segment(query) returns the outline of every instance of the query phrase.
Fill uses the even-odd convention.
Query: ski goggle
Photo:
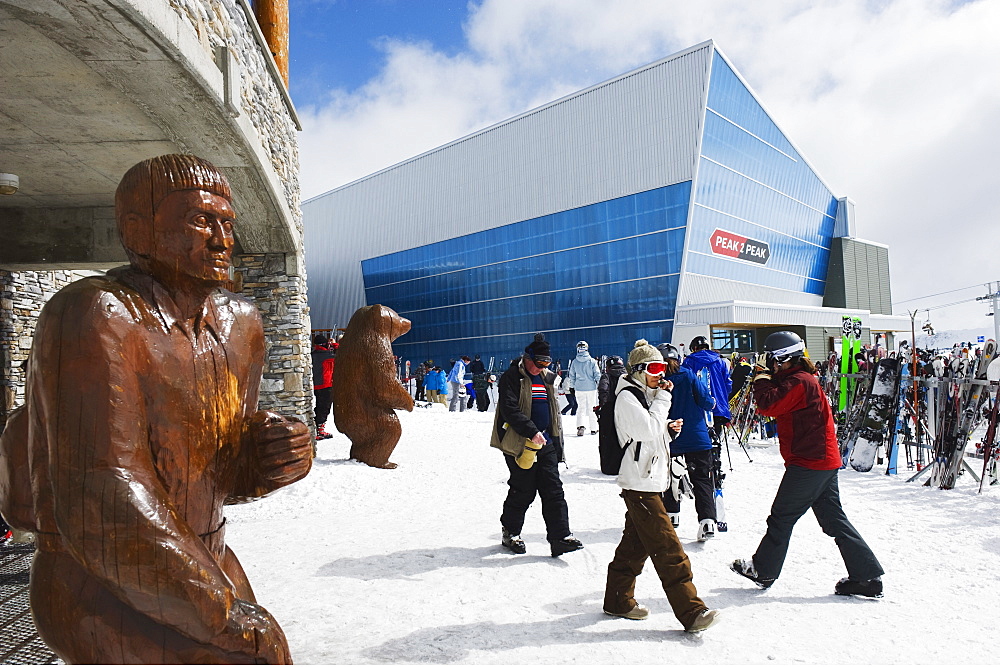
[[[766,352],[768,357],[778,363],[783,363],[794,357],[803,355],[795,353],[803,353],[805,349],[805,346],[803,342],[799,342],[781,349]]]
[[[639,371],[644,371],[647,375],[655,376],[664,374],[666,370],[666,364],[663,362],[650,362],[646,363],[640,363],[635,365],[634,370]]]
[[[545,360],[538,358],[540,359],[532,359],[533,363],[540,368],[546,368],[551,364],[551,360]]]

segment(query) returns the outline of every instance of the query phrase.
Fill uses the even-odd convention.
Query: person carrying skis
[[[834,537],[849,574],[835,585],[835,594],[880,597],[883,591],[881,576],[884,571],[874,554],[847,518],[841,504],[838,485],[838,474],[842,461],[831,408],[814,375],[815,366],[805,355],[803,340],[793,332],[783,331],[770,334],[765,341],[766,368],[758,364],[753,382],[754,396],[760,413],[777,419],[780,450],[786,468],[773,502],[765,534],[752,558],[735,560],[730,567],[733,571],[753,581],[762,588],[769,588],[780,575],[793,528],[798,519],[811,508],[825,534]]]
[[[562,454],[562,432],[555,384],[557,376],[547,368],[552,362],[549,342],[539,332],[525,349],[521,359],[515,359],[499,381],[499,393],[490,445],[504,452],[504,459],[509,471],[509,490],[501,513],[502,545],[515,554],[526,554],[526,546],[520,535],[527,510],[537,495],[541,498],[542,512],[552,556],[557,557],[583,548],[583,544],[571,534],[568,511],[558,467]],[[527,447],[536,450],[534,462],[524,469],[517,460]]]
[[[719,611],[711,609],[698,597],[689,560],[664,507],[661,494],[669,488],[671,463],[667,431],[671,404],[670,383],[663,376],[666,369],[661,353],[644,339],[639,339],[628,357],[627,374],[620,377],[615,389],[614,423],[619,443],[624,450],[617,481],[627,509],[623,534],[608,571],[603,609],[606,614],[636,620],[647,619],[650,610],[638,604],[634,597],[636,580],[647,559],[651,559],[673,612],[688,633],[698,633],[716,623]]]
[[[682,419],[684,427],[670,444],[671,456],[683,458],[694,493],[699,524],[697,539],[702,542],[715,537],[717,516],[713,470],[712,440],[708,432],[705,414],[714,408],[716,402],[709,393],[708,388],[690,369],[681,367],[677,348],[666,343],[658,346],[666,365],[666,379],[673,384],[670,420]],[[680,499],[668,490],[662,498],[675,530],[680,524]]]
[[[586,422],[589,420],[591,434],[597,434],[597,418],[593,408],[597,405],[597,391],[601,373],[596,360],[589,355],[589,344],[582,340],[577,343],[577,355],[570,366],[567,376],[568,389],[574,389],[578,407],[576,412],[577,420],[577,436],[583,436],[586,432]]]

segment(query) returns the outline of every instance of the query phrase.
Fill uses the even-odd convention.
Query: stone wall
[[[256,21],[244,0],[167,0],[170,7],[194,29],[204,47],[214,60],[218,57],[217,47],[225,46],[231,55],[240,78],[239,93],[240,112],[248,117],[257,132],[260,144],[279,178],[298,238],[302,238],[303,231],[298,174],[299,162],[295,121],[285,100],[283,82],[275,77],[268,65],[271,56],[259,44],[256,37]],[[306,304],[306,276],[301,246],[295,257],[279,253],[245,254],[234,258],[236,290],[256,301],[263,317],[268,347],[268,357],[261,389],[260,407],[300,418],[312,426],[313,420],[308,308]]]
[[[240,111],[247,115],[258,132],[260,141],[283,185],[286,201],[295,218],[294,222],[301,236],[302,230],[298,174],[299,162],[295,125],[279,88],[283,83],[275,79],[267,65],[270,54],[262,51],[255,38],[255,18],[247,15],[244,3],[237,0],[168,0],[169,4],[185,22],[190,24],[213,59],[217,57],[216,46],[227,46],[235,61],[241,78],[240,93]]]
[[[256,304],[263,318],[267,349],[267,355],[261,388],[260,407],[298,418],[313,427],[314,421],[309,332],[304,278],[288,274],[286,255],[278,253],[246,254],[234,256],[235,277],[234,290],[252,299]]]
[[[81,274],[69,271],[33,271],[13,272],[0,270],[0,385],[11,388],[14,394],[14,406],[24,404],[25,376],[21,367],[30,352],[38,316],[43,305],[64,286],[80,278]]]
[[[313,426],[313,401],[311,378],[309,331],[306,323],[307,309],[302,278],[287,275],[285,254],[258,254],[234,256],[236,271],[235,289],[253,300],[260,310],[264,323],[267,357],[261,386],[260,407],[298,418]],[[60,288],[84,276],[72,271],[12,272],[0,270],[0,386],[12,388],[15,406],[24,404],[25,376],[21,366],[30,351],[38,316],[42,307]]]

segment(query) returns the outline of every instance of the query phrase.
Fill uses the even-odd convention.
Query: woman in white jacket
[[[687,632],[695,633],[707,629],[717,620],[718,611],[709,609],[697,595],[689,560],[673,528],[662,502],[661,494],[670,486],[669,436],[667,432],[668,418],[671,402],[670,383],[664,380],[665,365],[659,351],[640,338],[629,355],[627,373],[620,378],[615,393],[615,423],[619,444],[625,449],[617,481],[627,508],[622,539],[609,566],[604,605],[604,613],[639,621],[649,615],[648,609],[638,604],[634,597],[635,581],[650,557],[674,613]],[[641,392],[647,408],[635,394]]]

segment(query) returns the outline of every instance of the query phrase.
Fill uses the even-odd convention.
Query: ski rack
[[[990,389],[997,383],[987,379],[934,377],[930,378],[917,378],[916,383],[931,389],[949,385],[978,385],[987,387],[987,394],[996,393],[994,400],[1000,400],[1000,390],[991,393]],[[961,468],[970,474],[974,481],[981,484],[981,478],[963,456],[961,463]],[[905,481],[911,482],[916,480],[934,467],[929,463],[915,474]],[[914,442],[919,448],[933,452],[936,447],[926,444],[919,444]],[[971,431],[966,437],[971,437]]]

